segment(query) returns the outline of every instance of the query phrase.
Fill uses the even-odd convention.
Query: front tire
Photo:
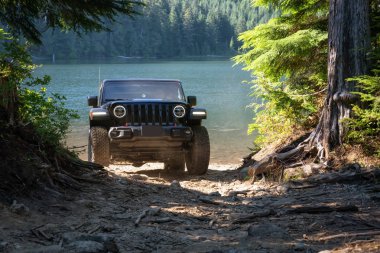
[[[186,155],[186,163],[187,169],[189,174],[194,175],[202,175],[206,173],[208,169],[210,157],[210,144],[208,132],[206,128],[202,126],[192,126],[193,135],[193,139],[191,144]]]
[[[167,162],[164,163],[164,170],[166,170],[170,172],[183,172],[185,169],[185,159],[183,155],[184,154],[182,154],[175,157],[170,158]]]
[[[88,153],[89,161],[92,162],[105,166],[109,166],[110,162],[110,146],[107,129],[103,127],[91,127],[90,129],[89,140]]]

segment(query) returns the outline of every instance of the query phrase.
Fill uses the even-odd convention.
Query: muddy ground
[[[317,176],[315,180],[293,183],[277,183],[261,181],[253,184],[242,177],[235,165],[211,165],[207,174],[203,176],[190,176],[184,173],[176,174],[168,174],[160,169],[161,165],[147,165],[142,168],[137,168],[122,166],[112,166],[105,171],[95,171],[87,175],[92,183],[82,182],[79,190],[71,189],[63,194],[41,191],[31,192],[29,196],[15,200],[12,205],[0,204],[0,252],[216,252],[380,252],[380,186],[377,180],[371,180],[372,171],[366,171],[366,176],[356,176],[363,172],[360,168],[351,168],[337,175]],[[345,180],[330,180],[344,175]],[[350,176],[356,180],[350,180]]]

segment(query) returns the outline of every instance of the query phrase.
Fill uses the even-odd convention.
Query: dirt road
[[[339,182],[332,180],[299,183],[300,184],[283,184],[259,182],[253,184],[241,181],[235,165],[212,165],[206,176],[190,176],[186,174],[169,175],[151,164],[142,168],[134,168],[119,166],[107,168],[108,172],[90,173],[87,178],[93,183],[82,182],[79,190],[71,190],[61,195],[56,193],[38,192],[31,193],[31,198],[18,199],[12,206],[0,205],[0,252],[179,252],[318,252],[326,250],[337,252],[380,252],[380,226],[379,185],[364,179],[354,184],[348,180]],[[358,171],[346,171],[354,175]]]

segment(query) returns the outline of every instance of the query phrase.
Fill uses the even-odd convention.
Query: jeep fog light
[[[174,107],[173,112],[174,116],[177,118],[183,118],[185,116],[186,112],[186,111],[185,107],[181,105],[178,105]]]
[[[113,111],[113,112],[115,116],[116,117],[120,119],[126,116],[126,110],[123,106],[119,105],[120,106],[116,106]]]

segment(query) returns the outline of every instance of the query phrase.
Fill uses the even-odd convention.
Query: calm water
[[[88,118],[87,96],[97,94],[99,81],[99,71],[101,79],[144,78],[159,78],[178,79],[182,81],[186,95],[196,95],[198,99],[198,106],[208,108],[208,118],[203,124],[208,128],[211,140],[211,162],[237,163],[242,156],[246,155],[254,137],[246,134],[248,124],[252,118],[252,113],[244,107],[250,102],[249,92],[250,88],[241,82],[250,78],[249,74],[243,71],[238,67],[232,67],[233,63],[229,61],[177,61],[173,62],[134,63],[120,64],[65,64],[45,65],[36,71],[36,75],[48,74],[53,78],[48,90],[54,92],[59,92],[67,97],[67,107],[77,110],[81,118],[72,122],[72,130],[67,139],[68,146],[78,146],[87,144]]]

